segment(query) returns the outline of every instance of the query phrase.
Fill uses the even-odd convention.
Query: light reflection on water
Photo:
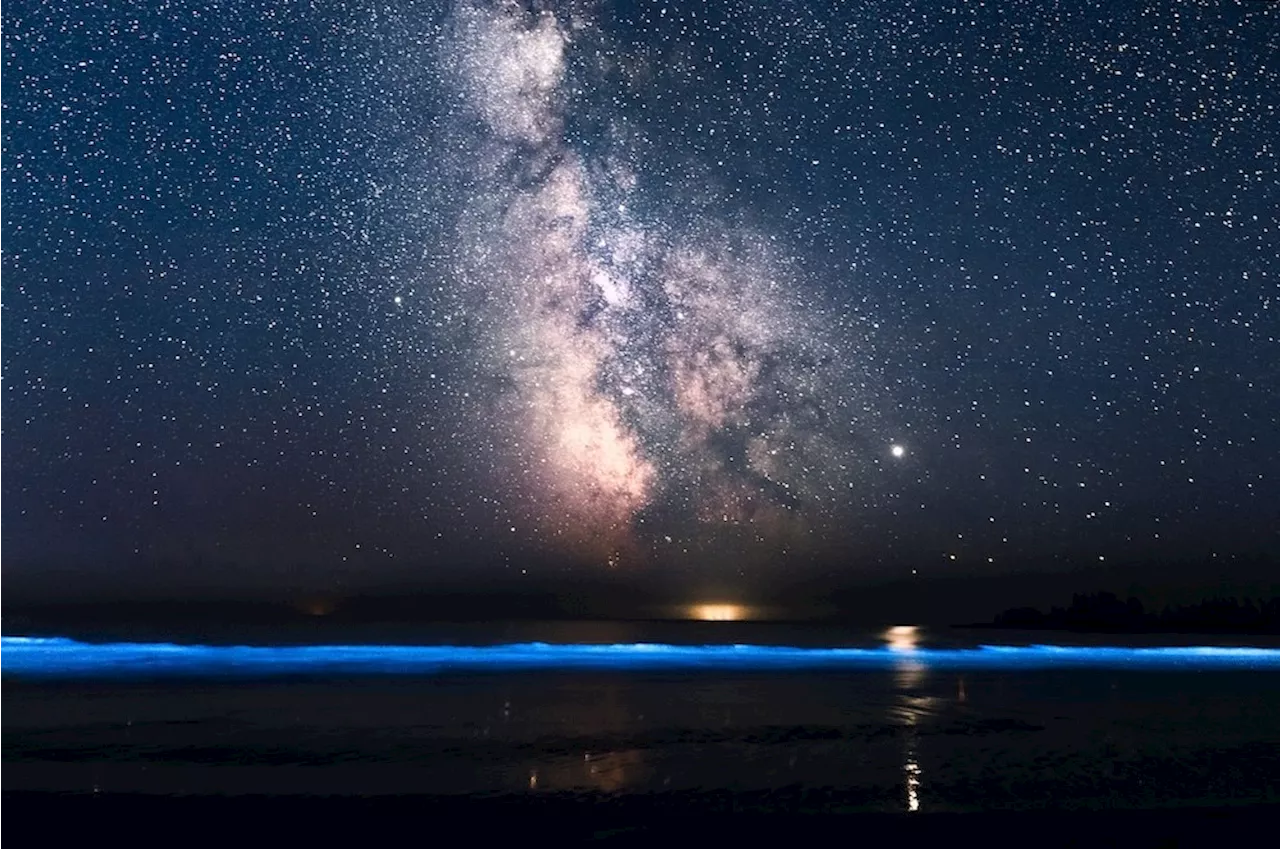
[[[897,697],[888,712],[887,721],[903,726],[903,767],[905,803],[907,812],[919,812],[921,807],[920,793],[922,778],[919,749],[921,744],[919,726],[928,721],[939,707],[940,699],[917,693],[925,685],[928,669],[926,665],[910,656],[919,649],[922,634],[919,626],[893,626],[885,632],[884,639],[892,651],[904,653],[895,666],[893,679]]]

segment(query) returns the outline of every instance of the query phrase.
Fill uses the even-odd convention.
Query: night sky
[[[3,5],[3,563],[7,587],[331,588],[552,573],[703,576],[730,586],[764,576],[817,574],[841,581],[949,577],[1169,558],[1258,555],[1280,547],[1280,5],[1267,2],[633,2],[9,2]]]

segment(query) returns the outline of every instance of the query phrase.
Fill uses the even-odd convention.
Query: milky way
[[[1275,257],[1280,227],[1280,3],[900,0],[651,3],[604,0],[321,0],[13,1],[3,4],[3,298],[3,538],[6,588],[87,586],[354,587],[438,578],[530,584],[563,568],[720,581],[919,578],[1146,561],[1275,557],[1280,550],[1280,329]]]
[[[458,130],[475,144],[454,154],[475,184],[472,203],[458,226],[463,259],[453,273],[472,291],[471,305],[485,316],[482,358],[504,388],[492,406],[500,486],[512,494],[512,510],[541,540],[614,565],[627,558],[652,559],[664,544],[687,554],[690,546],[727,536],[772,550],[807,536],[850,500],[857,456],[848,440],[856,423],[847,411],[859,376],[849,330],[840,335],[817,311],[763,233],[702,217],[677,229],[631,211],[647,174],[625,151],[585,152],[567,140],[564,129],[573,105],[567,89],[572,50],[595,37],[590,19],[509,5],[462,5],[456,10],[443,62],[463,101]]]

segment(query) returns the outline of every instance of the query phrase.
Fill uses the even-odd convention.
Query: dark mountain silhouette
[[[1075,594],[1069,607],[1054,606],[1047,613],[1032,607],[1012,608],[997,615],[993,622],[978,626],[1015,629],[1050,629],[1107,632],[1166,632],[1280,634],[1280,597],[1263,600],[1217,597],[1186,605],[1168,605],[1157,611],[1147,610],[1138,598],[1122,599],[1110,591],[1088,594]]]

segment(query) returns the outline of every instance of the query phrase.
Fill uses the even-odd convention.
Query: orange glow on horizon
[[[296,606],[307,615],[317,617],[326,616],[333,613],[337,608],[338,604],[336,600],[322,597],[320,598],[310,598],[303,601]]]
[[[709,604],[697,604],[690,607],[689,618],[704,621],[738,621],[746,619],[748,611],[746,607],[742,605],[722,603],[713,603]]]

